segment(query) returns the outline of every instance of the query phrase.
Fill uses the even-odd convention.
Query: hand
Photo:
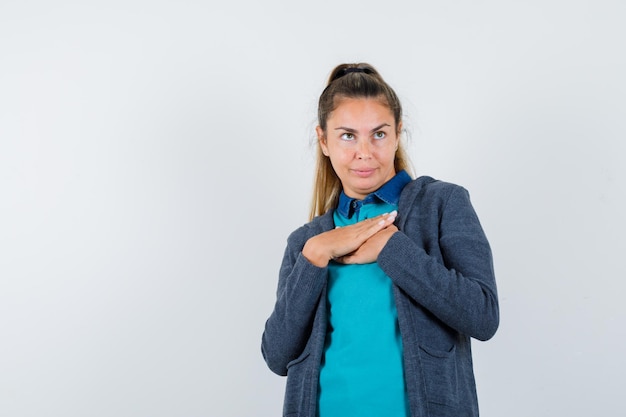
[[[383,229],[375,234],[366,241],[355,251],[334,260],[344,264],[364,264],[376,262],[379,254],[393,234],[399,230],[395,225],[391,224],[391,225]]]
[[[337,228],[317,235],[309,239],[304,246],[302,253],[310,262],[319,267],[325,267],[331,259],[341,258],[356,251],[369,239],[382,230],[392,226],[398,213],[394,211],[376,217],[359,222],[353,225]]]

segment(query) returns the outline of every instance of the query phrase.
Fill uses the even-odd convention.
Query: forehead
[[[384,98],[344,98],[337,99],[335,107],[328,117],[328,123],[333,124],[342,124],[346,123],[355,124],[377,124],[384,121],[392,125],[394,124],[394,117],[392,112]]]

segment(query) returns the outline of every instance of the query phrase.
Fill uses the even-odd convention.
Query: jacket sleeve
[[[294,232],[288,241],[279,274],[277,298],[273,311],[266,322],[262,338],[261,348],[263,356],[269,368],[278,375],[286,376],[288,363],[298,358],[304,349],[310,336],[316,309],[323,289],[326,282],[327,268],[320,268],[310,263],[301,253],[303,243],[295,243]]]
[[[417,303],[425,308],[450,327],[461,333],[480,340],[489,340],[495,333],[499,324],[499,309],[491,250],[489,244],[469,199],[469,195],[464,188],[455,186],[447,199],[435,210],[427,210],[427,216],[435,216],[427,223],[432,225],[434,236],[429,239],[417,238],[411,234],[418,235],[424,231],[411,230],[419,221],[413,222],[409,229],[395,233],[390,239],[379,255],[378,263],[395,284]],[[408,214],[424,218],[424,212]],[[438,245],[438,249],[432,248]]]

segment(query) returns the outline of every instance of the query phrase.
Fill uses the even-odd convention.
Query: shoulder
[[[415,200],[419,200],[421,204],[431,204],[435,203],[444,204],[454,195],[468,195],[467,190],[463,187],[457,184],[436,179],[429,176],[420,176],[406,185],[401,194],[400,202],[410,202],[411,205],[415,204]]]
[[[439,180],[425,176],[414,180],[403,189],[399,203],[399,210],[400,223],[404,228],[411,220],[417,220],[423,232],[430,227],[434,230],[455,228],[466,228],[471,224],[477,223],[477,216],[471,202],[469,193],[464,187],[454,183]]]

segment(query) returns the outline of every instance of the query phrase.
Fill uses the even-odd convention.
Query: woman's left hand
[[[378,232],[367,240],[355,251],[339,258],[335,258],[334,260],[340,263],[347,264],[364,264],[376,262],[379,254],[393,234],[398,231],[398,228],[393,224]]]

